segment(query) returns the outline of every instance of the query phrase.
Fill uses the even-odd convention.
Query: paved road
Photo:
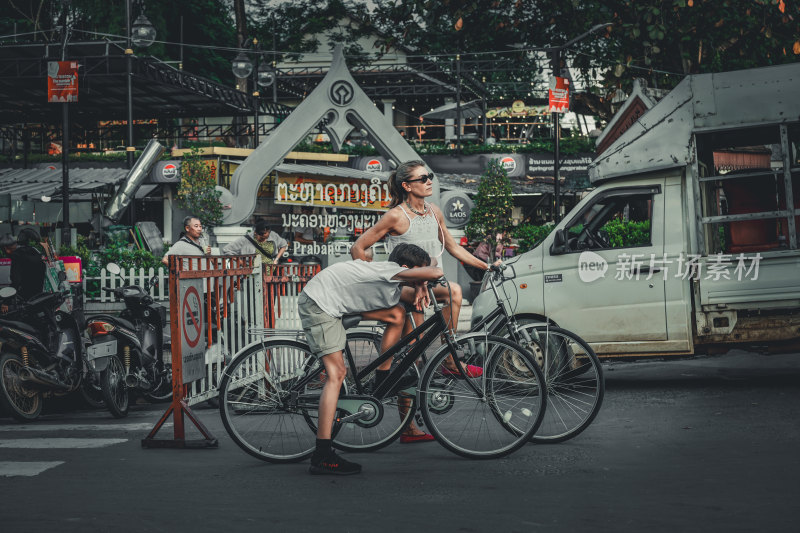
[[[762,356],[736,354],[714,358],[607,366],[607,397],[596,423],[576,439],[555,446],[529,445],[506,459],[476,462],[460,459],[434,443],[407,445],[395,444],[379,452],[356,456],[365,466],[364,474],[345,479],[307,476],[306,465],[270,465],[250,458],[227,439],[215,410],[197,409],[200,417],[220,439],[219,450],[142,450],[139,442],[163,411],[163,406],[136,406],[128,419],[114,420],[102,412],[53,412],[34,424],[22,426],[0,417],[0,529],[4,532],[49,531],[293,531],[571,531],[651,532],[716,531],[797,531],[800,520],[800,461],[796,458],[800,434],[800,356]]]

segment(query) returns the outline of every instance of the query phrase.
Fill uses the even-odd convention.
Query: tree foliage
[[[490,262],[494,260],[495,249],[498,242],[507,243],[513,228],[511,220],[512,210],[514,204],[510,182],[506,171],[498,159],[491,159],[484,174],[481,178],[475,198],[475,206],[470,215],[470,219],[465,229],[465,233],[470,240],[484,241],[489,244]]]
[[[228,82],[232,79],[230,63],[233,53],[196,46],[229,47],[235,46],[233,20],[229,3],[221,0],[173,0],[169,2],[147,0],[143,3],[144,13],[157,30],[157,42],[145,49],[134,49],[138,55],[150,55],[167,61],[178,61],[180,57],[181,17],[183,17],[184,69],[219,82]],[[126,0],[69,0],[67,21],[71,42],[108,39],[114,41],[124,41],[127,32],[126,15]],[[13,33],[15,21],[17,33],[43,31],[35,36],[28,35],[20,38],[19,41],[37,41],[59,42],[61,38],[60,28],[63,0],[0,0],[0,10],[9,17],[0,17],[0,30],[5,34]],[[131,19],[132,24],[141,12],[136,2],[132,2]]]
[[[211,169],[200,156],[201,152],[199,148],[193,147],[189,152],[185,153],[181,165],[181,180],[178,191],[178,203],[180,207],[189,210],[191,214],[199,218],[205,228],[209,229],[219,225],[223,221],[222,206],[220,200],[221,192],[216,189],[216,179]]]
[[[491,98],[525,98],[531,82],[550,75],[550,64],[533,54],[516,50],[512,47],[558,47],[601,23],[611,23],[611,27],[588,36],[564,49],[562,60],[593,82],[600,82],[593,94],[579,99],[578,103],[609,119],[611,98],[617,90],[629,91],[634,78],[645,78],[651,87],[672,88],[687,74],[751,68],[800,60],[800,0],[470,0],[326,0],[236,0],[245,7],[247,37],[258,37],[264,51],[278,50],[275,60],[291,59],[302,53],[321,52],[325,34],[334,43],[344,43],[349,64],[362,64],[395,46],[440,65],[442,70],[454,73],[456,53],[473,61],[463,63],[464,85],[485,88]],[[237,47],[236,29],[231,0],[174,0],[170,2],[145,1],[145,13],[157,29],[159,40],[177,43],[180,39],[180,17],[184,18],[184,69],[232,85],[230,62],[235,54],[234,50],[212,50],[195,46]],[[97,34],[125,35],[125,0],[70,0],[68,18],[74,40],[97,38]],[[57,25],[63,0],[0,0],[0,30],[6,35],[16,31],[50,30],[35,37],[56,42],[60,33],[51,30]],[[165,59],[178,60],[178,44],[155,44],[143,52]]]

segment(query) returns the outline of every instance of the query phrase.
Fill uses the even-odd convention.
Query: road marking
[[[112,424],[42,424],[22,425],[4,426],[0,427],[0,432],[35,432],[46,431],[50,432],[55,431],[147,431],[153,428],[155,423],[146,423]],[[168,423],[163,426],[171,426],[173,423]]]
[[[34,439],[24,439],[0,440],[0,448],[44,449],[75,449],[98,448],[105,447],[126,442],[129,439],[100,439],[78,438],[38,438]]]
[[[62,461],[50,461],[48,462],[0,462],[0,477],[28,476],[27,477],[35,476],[47,470],[65,463]]]

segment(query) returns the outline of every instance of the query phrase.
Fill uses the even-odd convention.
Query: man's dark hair
[[[183,223],[183,228],[185,228],[190,225],[191,221],[191,220],[195,219],[200,220],[198,216],[193,215],[189,215],[184,218]]]
[[[21,245],[29,245],[32,243],[37,243],[41,241],[41,238],[39,234],[35,229],[31,228],[23,228],[19,233],[17,237],[17,242]]]
[[[259,221],[254,225],[254,230],[255,234],[260,235],[265,233],[271,231],[269,225],[264,221]]]
[[[416,245],[405,243],[401,243],[394,248],[389,256],[388,261],[394,262],[400,265],[405,265],[410,268],[430,265],[431,261],[429,254],[423,249]]]

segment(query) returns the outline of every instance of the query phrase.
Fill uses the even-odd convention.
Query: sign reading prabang
[[[289,174],[283,174],[278,172],[275,190],[275,200],[276,204],[295,205],[306,205],[376,211],[387,211],[391,198],[387,183],[377,177],[370,180],[353,178],[313,178]]]
[[[549,95],[549,112],[554,113],[565,113],[569,111],[569,79],[561,77],[551,77],[550,79],[548,95]]]
[[[78,62],[74,61],[50,61],[48,64],[48,102],[61,103],[78,101]]]

